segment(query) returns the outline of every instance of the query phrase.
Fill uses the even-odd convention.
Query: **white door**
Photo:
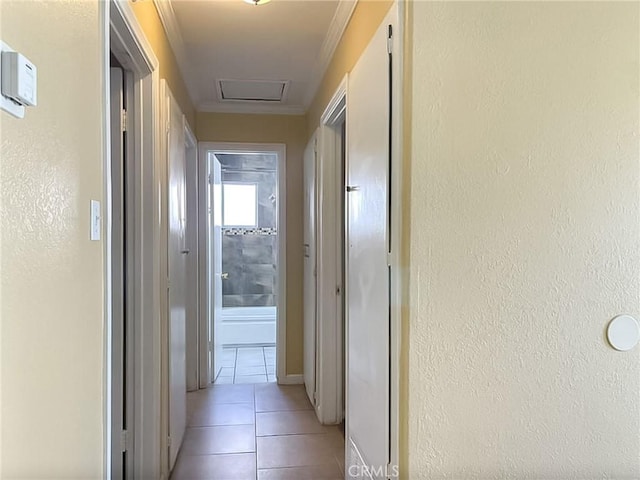
[[[210,343],[213,347],[210,352],[210,370],[212,374],[211,382],[213,382],[222,368],[222,253],[222,186],[221,163],[212,151],[208,156],[210,185],[209,204],[209,257],[210,265],[209,269],[210,315],[211,324],[210,333]]]
[[[317,136],[315,133],[304,151],[304,214],[303,227],[304,249],[304,278],[303,282],[304,316],[303,326],[304,338],[304,380],[307,393],[311,403],[315,406],[316,380],[316,360],[317,350],[316,346],[317,330],[317,299],[316,290],[317,286],[316,277],[317,273],[316,258],[316,165]]]
[[[169,322],[168,326],[169,366],[169,435],[171,439],[169,455],[169,468],[173,468],[186,426],[186,256],[187,250],[186,245],[185,144],[183,117],[179,106],[164,83],[166,112],[168,113],[168,138],[167,145],[168,191],[167,219],[168,225],[168,302]]]
[[[349,77],[347,121],[347,197],[346,258],[347,359],[347,466],[361,464],[382,468],[389,462],[389,403],[390,371],[389,356],[390,322],[389,269],[388,260],[389,243],[390,113],[389,108],[390,88],[387,44],[389,24],[396,24],[395,7],[379,28]]]

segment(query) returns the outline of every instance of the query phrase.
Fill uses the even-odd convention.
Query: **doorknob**
[[[185,249],[180,251],[182,252],[180,253],[184,254],[188,254],[190,253],[190,249]]]
[[[352,192],[357,191],[361,188],[358,186],[347,186],[346,189],[347,192]]]
[[[228,272],[224,272],[222,273],[221,274],[221,278],[226,280],[227,278],[228,280],[229,274]]]

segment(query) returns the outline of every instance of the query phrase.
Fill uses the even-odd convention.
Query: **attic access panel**
[[[221,79],[216,82],[217,90],[220,101],[260,102],[281,103],[286,100],[290,81],[241,80]]]

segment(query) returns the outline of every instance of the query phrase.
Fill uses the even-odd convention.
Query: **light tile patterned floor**
[[[275,372],[276,348],[272,347],[249,347],[227,348],[223,348],[223,366],[220,373],[215,382],[216,385],[225,384],[242,384],[276,382]]]
[[[302,385],[280,386],[274,383],[251,385],[215,385],[208,389],[187,394],[188,426],[171,480],[301,480],[336,480],[344,478],[344,438],[339,426],[323,426],[318,421]]]

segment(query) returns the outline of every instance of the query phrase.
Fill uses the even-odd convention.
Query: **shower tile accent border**
[[[269,236],[273,236],[277,235],[277,229],[272,227],[259,227],[255,228],[233,227],[223,227],[222,230],[223,235],[233,236],[244,235]]]

